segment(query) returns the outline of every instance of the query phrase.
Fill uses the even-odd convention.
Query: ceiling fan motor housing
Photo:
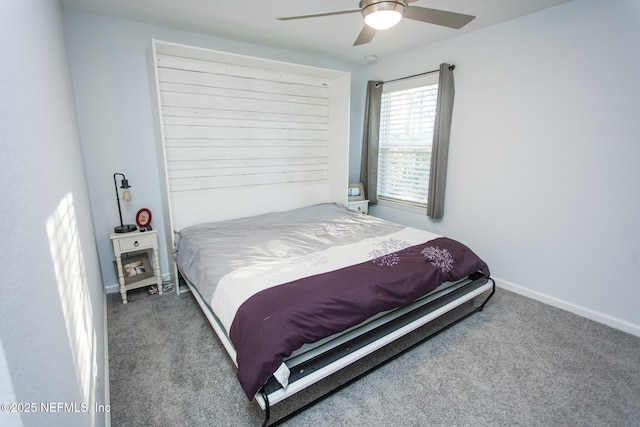
[[[406,7],[406,1],[400,0],[381,1],[379,0],[360,0],[359,5],[363,15],[371,13],[384,10],[396,11],[403,14]]]

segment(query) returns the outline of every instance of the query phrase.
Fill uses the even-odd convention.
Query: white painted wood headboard
[[[268,212],[286,210],[323,202],[347,203],[350,73],[233,54],[154,40],[150,54],[157,107],[158,148],[161,178],[167,183],[163,191],[165,217],[169,219],[167,235],[192,224],[255,215]]]

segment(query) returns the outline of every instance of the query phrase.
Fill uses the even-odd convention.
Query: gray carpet
[[[483,311],[475,314],[283,424],[290,426],[640,426],[640,338],[622,332],[507,291],[499,289]],[[259,426],[265,416],[257,404],[246,399],[235,378],[235,368],[191,294],[149,295],[144,290],[130,293],[129,304],[123,306],[118,294],[108,295],[108,321],[112,426]],[[319,394],[364,370],[377,358],[385,356],[386,350],[273,407],[272,420],[277,420]],[[407,346],[429,330],[423,330],[405,338],[397,346]]]

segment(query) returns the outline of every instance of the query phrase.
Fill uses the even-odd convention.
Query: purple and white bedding
[[[468,248],[457,241],[424,231],[391,223],[371,216],[363,215],[333,204],[324,204],[285,212],[186,227],[177,234],[174,257],[182,273],[196,288],[223,326],[237,353],[238,379],[248,398],[252,399],[261,386],[273,375],[286,387],[289,373],[283,361],[304,344],[315,342],[356,325],[375,315],[410,303],[432,291],[444,282],[458,281],[477,271],[489,274],[488,266]]]

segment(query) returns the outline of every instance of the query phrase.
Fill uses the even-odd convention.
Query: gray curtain
[[[360,180],[364,185],[365,193],[371,205],[377,203],[377,191],[378,157],[379,135],[381,100],[382,96],[383,82],[379,81],[369,81],[367,87],[363,136]]]
[[[439,74],[439,84],[435,119],[434,136],[432,148],[431,162],[428,193],[427,216],[436,219],[443,218],[445,184],[449,142],[454,96],[455,92],[453,74],[454,66],[444,63],[440,65]]]

